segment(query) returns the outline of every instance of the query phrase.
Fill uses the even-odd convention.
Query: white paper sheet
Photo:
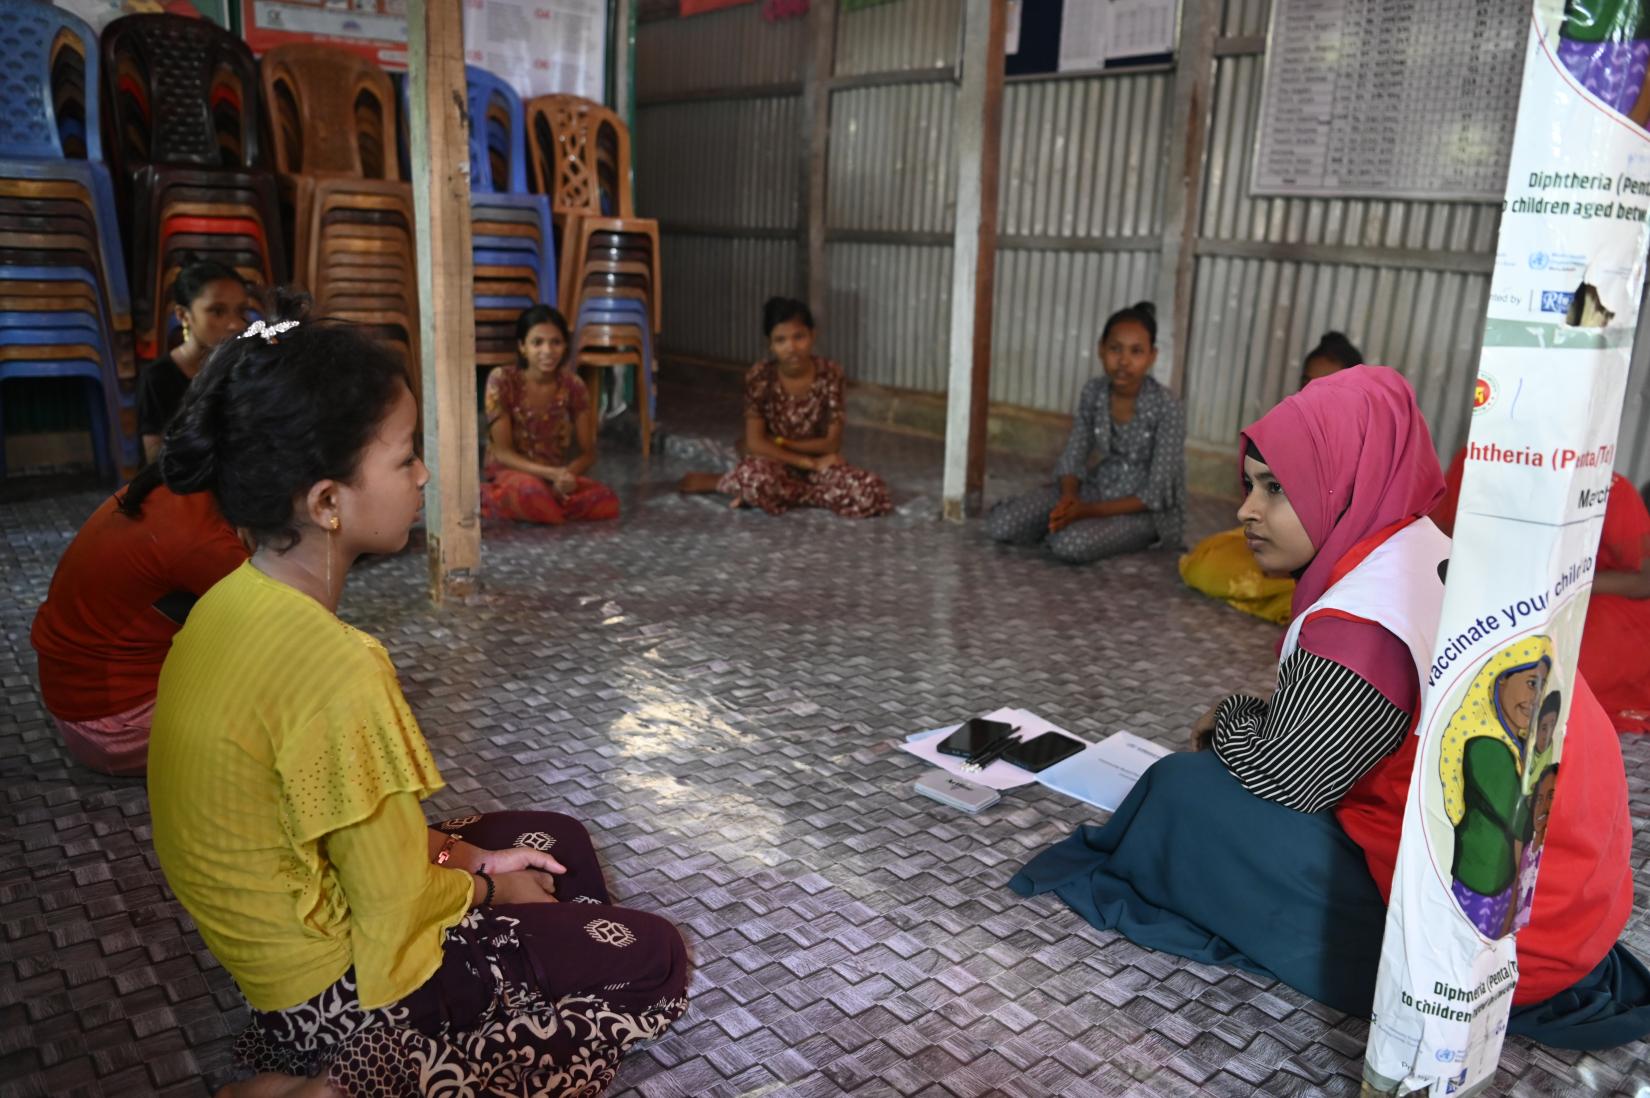
[[[1107,61],[1174,52],[1175,45],[1177,0],[1064,0],[1057,67],[1062,72],[1099,70]]]
[[[909,738],[901,744],[902,749],[932,764],[974,783],[999,791],[1020,787],[1035,782],[1037,775],[1006,762],[999,761],[974,774],[963,770],[965,759],[941,754],[937,749],[939,743],[958,728],[959,724]],[[1024,740],[1051,731],[1070,736],[1069,732],[1028,711],[1010,708],[1004,708],[983,715],[985,719],[1004,721],[1019,728],[1018,738]]]
[[[1119,731],[1075,756],[1049,767],[1037,775],[1037,780],[1045,786],[1096,806],[1106,811],[1115,811],[1148,767],[1170,753],[1170,749],[1126,731]]]

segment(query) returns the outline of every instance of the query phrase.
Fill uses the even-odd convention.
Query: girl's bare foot
[[[342,1092],[331,1086],[324,1077],[309,1078],[273,1073],[261,1073],[248,1080],[227,1085],[216,1092],[215,1098],[344,1098]]]
[[[720,478],[720,474],[710,473],[688,473],[679,480],[677,487],[678,492],[684,494],[707,494],[716,492]]]
[[[735,495],[731,500],[729,505],[730,509],[739,509],[745,507],[746,503],[741,495]]]

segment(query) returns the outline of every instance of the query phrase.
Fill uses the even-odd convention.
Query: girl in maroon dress
[[[874,474],[846,463],[840,454],[845,423],[844,375],[837,363],[813,354],[814,320],[806,304],[793,299],[773,298],[764,305],[764,326],[770,345],[770,357],[750,368],[745,377],[745,427],[742,459],[728,474],[690,473],[677,486],[684,493],[721,493],[732,497],[732,507],[754,506],[776,516],[794,507],[823,507],[845,517],[875,517],[893,509],[885,483]]]
[[[537,305],[523,312],[517,322],[519,364],[494,368],[486,381],[485,398],[488,444],[480,495],[484,517],[548,524],[617,518],[619,501],[609,488],[584,475],[596,462],[595,422],[584,414],[590,405],[587,390],[570,365],[570,335],[566,319],[551,306]],[[578,435],[577,456],[569,459],[567,446],[575,429]]]

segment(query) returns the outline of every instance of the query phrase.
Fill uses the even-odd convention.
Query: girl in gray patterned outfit
[[[987,517],[989,533],[996,541],[1029,546],[1043,541],[1056,558],[1076,565],[1157,545],[1180,548],[1185,518],[1184,408],[1166,388],[1148,376],[1157,356],[1155,307],[1148,301],[1114,312],[1103,328],[1097,353],[1106,374],[1085,384],[1064,451],[1055,468],[1056,484],[999,502]]]

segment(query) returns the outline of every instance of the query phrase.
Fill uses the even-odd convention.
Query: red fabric
[[[1558,771],[1558,781],[1529,923],[1516,937],[1520,978],[1513,996],[1515,1004],[1537,1002],[1563,991],[1592,971],[1618,939],[1632,911],[1634,881],[1630,858],[1632,837],[1624,767],[1615,730],[1584,676],[1578,673]],[[1337,818],[1350,837],[1364,850],[1368,867],[1384,899],[1389,899],[1403,817],[1418,738],[1410,735],[1401,749],[1381,762],[1355,786],[1337,809]]]
[[[1291,613],[1298,616],[1320,599],[1332,582],[1387,537],[1432,509],[1445,487],[1430,434],[1408,381],[1389,367],[1359,365],[1320,379],[1285,399],[1243,432],[1243,452],[1251,441],[1279,481],[1317,552],[1297,580]],[[1319,652],[1374,683],[1399,680],[1414,663],[1406,650],[1361,646],[1348,652]]]
[[[1578,663],[1617,731],[1650,732],[1650,600],[1595,593],[1590,599]],[[1650,515],[1641,496],[1626,478],[1616,473],[1612,478],[1594,572],[1634,572],[1642,566],[1646,537],[1650,537]],[[1446,478],[1446,494],[1431,517],[1446,533],[1452,533],[1462,483],[1466,451],[1463,447],[1454,457]]]
[[[1589,602],[1578,663],[1618,731],[1650,732],[1650,600],[1595,593]],[[1646,538],[1650,536],[1650,510],[1628,479],[1616,474],[1610,488],[1595,571],[1637,572],[1643,565]]]
[[[1430,515],[1433,522],[1447,535],[1453,537],[1453,527],[1458,507],[1464,472],[1466,448],[1462,447],[1454,456],[1445,477],[1445,493]]]
[[[178,625],[153,608],[155,601],[177,590],[199,596],[247,559],[248,553],[206,492],[179,496],[160,486],[145,499],[140,518],[129,518],[118,511],[115,496],[105,501],[85,523],[62,557],[32,627],[31,640],[39,656],[41,690],[47,709],[61,721],[92,721],[131,711],[155,699],[157,678]]]
[[[578,477],[575,490],[565,497],[559,497],[545,480],[527,473],[500,467],[489,467],[487,481],[481,485],[482,514],[487,518],[555,525],[570,521],[599,521],[617,518],[620,510],[619,501],[611,489],[589,478]]]
[[[1419,709],[1419,676],[1407,646],[1395,635],[1377,623],[1340,610],[1329,609],[1313,613],[1303,625],[1297,640],[1298,647],[1338,663],[1357,673],[1378,690],[1392,704],[1413,717]]]

